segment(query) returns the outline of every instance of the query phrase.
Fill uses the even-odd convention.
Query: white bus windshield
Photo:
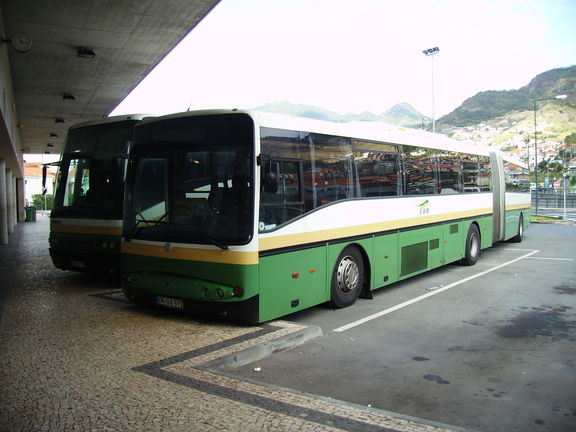
[[[133,128],[135,121],[123,121],[76,128],[69,131],[68,138],[60,165],[54,205],[53,216],[65,216],[121,219],[122,211],[124,169],[131,140]]]
[[[253,213],[253,184],[254,126],[249,116],[239,114],[187,117],[144,124],[136,128],[135,146],[129,162],[127,188],[130,192],[126,200],[124,227],[124,235],[127,239],[136,238],[148,240],[210,244],[225,248],[229,245],[247,244],[252,237]]]

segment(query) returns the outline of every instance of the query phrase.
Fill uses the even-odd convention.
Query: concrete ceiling
[[[197,25],[220,0],[1,0],[5,29],[4,39],[9,39],[15,33],[24,32],[32,37],[32,49],[26,53],[19,53],[8,46],[23,153],[60,153],[68,127],[80,121],[102,117],[110,113],[166,54],[192,29]],[[94,52],[95,58],[78,57],[78,50],[81,46]],[[63,100],[64,93],[72,95],[75,100]],[[55,119],[62,119],[65,123],[58,123]]]

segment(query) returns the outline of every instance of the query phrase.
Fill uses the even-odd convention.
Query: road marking
[[[492,268],[460,280],[428,293],[402,303],[387,309],[368,316],[359,320],[353,322],[332,330],[335,332],[343,332],[363,324],[391,313],[435,295],[482,276],[529,257],[541,251],[539,250],[533,250],[528,253],[510,261],[503,263]]]
[[[554,258],[536,257],[529,257],[527,259],[540,260],[544,260],[563,261],[574,261],[574,259],[562,258]]]
[[[566,261],[574,261],[574,259],[566,258],[546,257],[529,257],[526,259],[541,260],[547,260]],[[526,252],[531,251],[533,250],[527,249],[520,249],[508,248],[504,250],[507,251],[522,252]]]

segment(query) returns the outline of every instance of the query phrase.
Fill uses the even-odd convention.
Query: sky
[[[576,64],[576,0],[222,0],[110,115],[143,112],[160,114],[206,108],[254,108],[270,102],[286,101],[296,104],[309,104],[340,113],[369,111],[378,115],[398,103],[407,102],[424,114],[438,118],[456,109],[463,101],[481,91],[517,89],[528,84],[533,77],[548,70]],[[437,46],[441,51],[432,57],[425,56],[422,51]]]

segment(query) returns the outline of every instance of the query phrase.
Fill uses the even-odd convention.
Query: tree
[[[49,194],[44,195],[42,194],[36,194],[32,196],[33,202],[33,206],[40,210],[51,210],[53,207],[53,195]]]

